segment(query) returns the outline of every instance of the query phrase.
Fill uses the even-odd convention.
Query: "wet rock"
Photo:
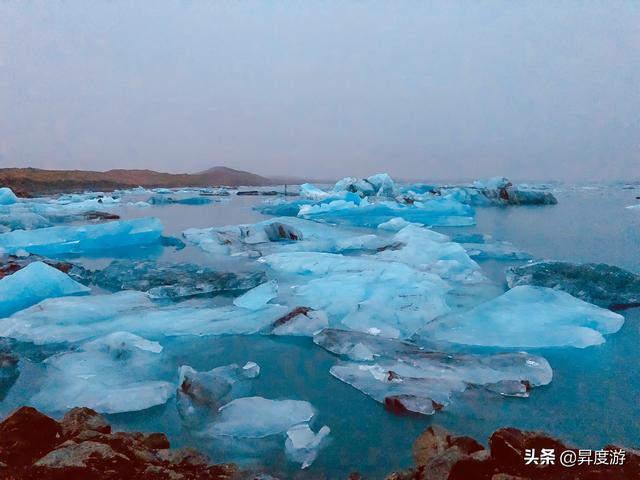
[[[77,475],[87,479],[87,475],[95,477],[107,473],[106,477],[119,478],[115,476],[119,474],[120,478],[134,474],[134,466],[129,458],[115,451],[108,445],[96,442],[86,441],[78,444],[71,442],[63,445],[59,448],[50,452],[35,463],[34,468],[53,473],[57,470],[68,478]],[[114,475],[107,474],[112,471]]]
[[[432,425],[419,437],[414,444],[413,451],[414,460],[417,466],[428,466],[432,461],[452,448],[457,448],[463,455],[469,455],[484,450],[484,447],[471,437],[463,436],[455,436],[440,426]]]
[[[111,432],[111,427],[102,416],[92,409],[84,407],[77,407],[67,412],[60,423],[63,437],[68,438],[74,437],[86,430],[107,434]]]
[[[41,413],[32,407],[25,406],[18,409],[0,424],[0,461],[10,466],[30,464],[54,448],[61,438],[61,430],[59,424],[53,419]]]
[[[209,458],[201,452],[195,449],[188,447],[184,447],[182,448],[169,450],[169,449],[160,450],[156,453],[158,458],[169,463],[179,465],[192,465],[190,466],[207,465],[209,462]]]
[[[170,448],[170,443],[167,437],[164,433],[160,433],[156,432],[145,436],[142,441],[143,445],[151,449],[155,450],[162,449],[166,449]]]

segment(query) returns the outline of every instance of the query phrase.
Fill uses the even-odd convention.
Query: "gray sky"
[[[97,169],[148,168],[165,171],[198,171],[218,164],[260,173],[329,178],[385,171],[397,177],[423,179],[475,178],[503,174],[516,179],[640,179],[640,2],[605,1],[431,2],[393,1],[177,1],[16,1],[2,0],[0,7],[0,166]]]

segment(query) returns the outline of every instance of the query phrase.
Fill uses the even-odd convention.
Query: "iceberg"
[[[101,413],[115,413],[137,411],[164,404],[174,394],[174,387],[172,383],[160,380],[157,376],[162,364],[160,355],[162,348],[159,344],[123,331],[115,332],[82,345],[79,350],[55,355],[44,361],[46,371],[44,380],[39,392],[30,400],[37,408],[50,413],[62,412],[74,407],[89,407]]]
[[[89,288],[77,282],[61,271],[42,262],[36,261],[12,274],[0,279],[0,317],[6,317],[18,311],[34,305],[47,298],[60,297],[72,295],[84,295],[89,293]]]
[[[436,226],[469,226],[475,224],[475,213],[472,207],[451,199],[437,197],[426,201],[406,205],[393,201],[383,201],[372,203],[364,200],[358,204],[345,200],[334,200],[328,203],[304,205],[300,206],[298,216],[308,219],[334,224],[343,224],[362,227],[376,228],[381,224],[398,217],[408,222]]]
[[[397,232],[410,225],[422,227],[424,225],[417,223],[412,223],[407,221],[400,217],[395,217],[388,221],[382,223],[377,226],[378,229],[383,230]]]
[[[11,254],[21,250],[41,255],[53,255],[69,253],[81,253],[86,251],[142,245],[158,242],[162,232],[162,224],[158,218],[138,218],[137,219],[117,221],[81,226],[57,226],[27,231],[19,230],[0,234],[0,248]]]
[[[219,409],[219,415],[208,432],[213,436],[230,436],[238,438],[262,438],[272,435],[284,433],[293,426],[308,422],[315,416],[315,410],[309,402],[296,400],[272,400],[257,396],[252,397],[244,397],[233,400]]]
[[[149,204],[154,205],[181,204],[179,205],[203,205],[213,203],[214,199],[210,197],[206,196],[197,196],[177,197],[171,196],[164,194],[157,194],[150,197],[148,201]]]
[[[580,300],[564,292],[543,287],[527,286],[516,286],[500,296],[459,315],[446,316],[427,325],[421,333],[433,340],[445,341],[460,344],[505,347],[529,348],[542,347],[569,346],[581,348],[606,342],[603,335],[617,332],[623,325],[625,317]]]
[[[485,355],[430,351],[411,343],[358,332],[328,329],[314,335],[314,343],[337,355],[348,358],[331,368],[330,373],[335,377],[361,391],[395,412],[411,412],[430,415],[450,404],[456,394],[461,394],[473,385],[481,386],[490,391],[508,396],[527,397],[531,387],[549,384],[552,379],[552,369],[544,358],[522,352],[489,354]]]
[[[401,263],[371,258],[312,252],[294,252],[268,255],[259,260],[277,272],[296,275],[290,303],[307,306],[327,313],[330,325],[341,325],[358,331],[376,331],[390,337],[408,337],[428,322],[448,311],[444,297],[451,287],[438,276],[428,272],[422,272]]]
[[[277,281],[271,280],[250,290],[234,300],[233,304],[238,307],[253,310],[257,310],[262,308],[271,300],[277,296],[278,290]]]
[[[109,291],[130,290],[146,291],[153,298],[183,299],[192,296],[213,293],[243,291],[252,289],[265,281],[265,276],[263,272],[225,272],[194,264],[186,263],[165,264],[150,260],[143,261],[121,260],[116,260],[102,270],[85,272],[82,277],[83,283],[93,283]]]
[[[395,194],[395,185],[389,174],[384,173],[371,176],[365,179],[357,179],[353,177],[346,177],[336,183],[333,189],[334,192],[341,192],[345,191],[355,193],[362,197],[374,196],[381,197],[393,197]]]
[[[330,196],[331,194],[320,189],[314,185],[309,183],[305,183],[300,186],[300,196],[306,198],[313,200],[321,200]]]
[[[8,205],[17,203],[18,201],[17,197],[11,189],[7,187],[0,187],[0,205]]]
[[[551,261],[542,261],[515,267],[508,268],[506,272],[507,282],[510,288],[523,285],[530,285],[555,289],[564,291],[586,302],[614,310],[640,306],[640,275],[631,272],[618,267],[605,264],[579,264],[567,262]]]
[[[310,336],[328,326],[328,319],[324,311],[316,311],[308,307],[297,307],[286,315],[276,320],[273,325],[273,329],[271,333],[275,335],[304,336]]]

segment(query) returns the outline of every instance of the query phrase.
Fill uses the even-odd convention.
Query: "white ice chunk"
[[[233,300],[233,304],[239,307],[254,310],[262,308],[271,300],[277,296],[278,292],[278,285],[275,280],[271,280],[251,289],[242,295]]]
[[[75,281],[64,273],[42,262],[38,261],[32,263],[12,274],[0,279],[0,317],[4,317],[35,304],[47,298],[87,294],[91,289]]]
[[[517,286],[505,293],[462,314],[443,318],[432,323],[424,329],[424,333],[433,339],[463,344],[509,347],[537,347],[570,346],[581,348],[606,342],[603,335],[617,332],[624,324],[624,316],[582,301],[562,291],[542,287],[526,286]]]
[[[286,432],[292,426],[310,421],[315,416],[315,411],[312,405],[306,401],[290,400],[272,400],[257,396],[240,398],[232,401],[220,408],[218,418],[211,428],[210,433],[214,435],[229,436],[240,438],[262,438],[267,436]]]
[[[293,461],[301,464],[301,469],[307,469],[315,460],[323,442],[327,438],[330,433],[329,427],[325,425],[316,433],[306,424],[295,425],[286,431],[287,438],[285,442],[285,449],[289,458]]]
[[[410,225],[418,226],[422,226],[422,224],[409,222],[400,217],[396,217],[378,225],[377,229],[383,230],[397,232]]]

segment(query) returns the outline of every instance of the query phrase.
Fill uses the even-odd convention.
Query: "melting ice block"
[[[605,308],[618,309],[640,306],[640,275],[628,271],[615,266],[603,264],[581,264],[554,261],[550,262],[537,262],[515,267],[508,268],[506,272],[508,284],[511,288],[522,285],[531,285],[551,288],[564,291],[582,300]]]
[[[64,273],[42,262],[38,261],[32,263],[12,274],[0,279],[0,317],[4,317],[35,304],[47,298],[88,294],[90,289],[75,281]]]
[[[46,375],[40,390],[31,400],[36,407],[46,412],[62,412],[74,407],[86,406],[102,413],[115,413],[144,410],[153,406],[164,404],[174,393],[174,384],[158,379],[158,372],[162,364],[160,353],[163,349],[159,344],[126,332],[115,332],[82,345],[79,351],[69,352],[56,355],[45,360]]]
[[[257,310],[263,308],[269,301],[277,296],[278,292],[278,284],[274,279],[256,287],[255,287],[239,297],[233,300],[233,304],[239,307],[251,310]]]
[[[16,196],[10,188],[6,187],[1,187],[0,190],[0,205],[7,205],[16,203],[18,200]]]
[[[240,398],[232,401],[220,408],[218,418],[211,428],[210,433],[214,435],[229,436],[241,438],[261,438],[276,434],[284,433],[293,426],[310,421],[315,416],[315,410],[311,404],[305,401],[291,400],[272,400],[257,396]]]
[[[57,226],[27,231],[19,230],[0,234],[0,248],[9,253],[14,253],[19,250],[42,255],[53,255],[65,253],[79,253],[87,251],[148,244],[157,242],[162,232],[162,224],[158,218],[139,218],[138,219],[126,220],[80,226]]]
[[[620,315],[585,302],[564,292],[543,287],[517,286],[491,301],[482,304],[462,314],[440,318],[426,326],[422,332],[432,339],[462,344],[508,347],[537,347],[570,346],[581,348],[606,342],[603,335],[617,332],[623,326],[624,318]]]
[[[327,438],[330,433],[329,427],[325,425],[316,433],[306,423],[291,427],[286,433],[287,437],[285,444],[286,453],[291,460],[301,464],[301,469],[308,468],[315,460],[324,440]]]
[[[409,411],[429,415],[449,404],[455,395],[463,392],[471,385],[479,385],[490,391],[504,395],[526,397],[531,387],[548,384],[552,378],[552,369],[544,358],[520,352],[482,355],[474,354],[446,353],[426,350],[411,343],[355,332],[327,329],[314,335],[314,342],[331,352],[349,359],[332,367],[330,371],[332,375],[359,390],[393,410]]]
[[[202,424],[203,417],[216,413],[219,408],[234,398],[238,398],[247,394],[250,388],[248,381],[258,376],[260,368],[255,362],[248,362],[242,367],[234,364],[218,367],[206,372],[199,372],[188,366],[181,366],[179,370],[179,378],[177,394],[177,407],[182,418],[187,421],[194,421]]]
[[[296,274],[292,302],[326,312],[332,325],[342,325],[354,330],[376,332],[393,337],[408,337],[436,317],[448,311],[444,297],[451,287],[438,276],[427,272],[422,272],[401,263],[379,260],[369,257],[356,257],[325,253],[294,252],[264,256],[262,261],[278,272]]]

